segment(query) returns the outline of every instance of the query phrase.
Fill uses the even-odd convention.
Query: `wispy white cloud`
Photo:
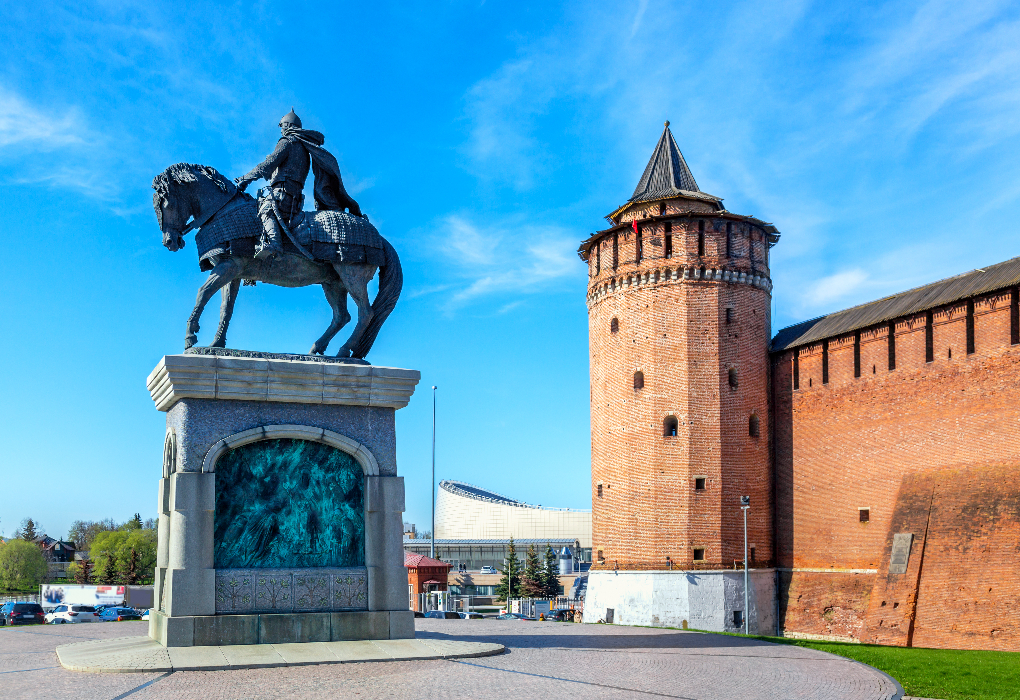
[[[88,134],[81,120],[81,116],[75,108],[67,109],[58,114],[50,113],[30,103],[21,96],[0,86],[0,147],[10,147],[15,146],[32,149],[36,151],[49,151],[70,145],[82,144]]]
[[[529,294],[548,289],[558,282],[574,279],[585,274],[583,266],[579,264],[575,252],[579,234],[556,226],[538,226],[514,219],[479,225],[462,214],[454,214],[444,218],[433,228],[436,247],[453,266],[453,274],[460,280],[446,306],[447,311],[452,311],[483,297],[502,297]],[[506,302],[500,309],[501,314],[513,309],[520,300]]]
[[[844,301],[854,295],[868,280],[868,274],[860,269],[849,269],[816,280],[809,285],[802,297],[802,307],[808,311],[830,309],[837,302]]]

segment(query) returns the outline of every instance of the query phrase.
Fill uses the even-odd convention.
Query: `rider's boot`
[[[274,216],[271,212],[267,217],[263,218],[264,231],[256,247],[255,259],[266,260],[273,258],[277,254],[282,252],[281,237],[278,223]]]

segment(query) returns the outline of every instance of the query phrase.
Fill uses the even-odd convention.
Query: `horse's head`
[[[152,185],[154,190],[153,203],[158,223],[163,236],[163,244],[171,251],[178,251],[185,246],[184,235],[189,219],[193,216],[198,220],[211,201],[222,200],[224,195],[233,195],[236,191],[236,186],[211,167],[185,163],[179,163],[171,166],[154,178]]]

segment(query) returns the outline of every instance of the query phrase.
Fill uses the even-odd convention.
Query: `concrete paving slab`
[[[235,645],[218,647],[220,651],[227,660],[231,668],[249,668],[286,666],[287,663],[273,645]]]
[[[172,647],[168,648],[171,665],[175,671],[182,670],[196,671],[219,670],[229,669],[230,665],[218,647],[202,646],[204,647]]]
[[[369,661],[385,661],[394,660],[387,653],[377,646],[371,641],[364,640],[360,641],[345,641],[329,642],[325,644],[337,657],[342,663]]]
[[[74,643],[57,647],[56,653],[61,665],[70,670],[106,673],[131,672],[160,672],[173,670],[167,649],[147,637],[135,637]]]
[[[442,658],[435,649],[416,639],[398,639],[396,640],[377,640],[373,643],[391,658],[405,660],[420,660]]]
[[[334,654],[326,643],[285,643],[283,644],[273,644],[274,648],[289,665],[297,665],[339,662],[339,658]]]
[[[500,644],[460,641],[445,641],[441,642],[407,639],[397,640],[318,642],[277,644],[177,647],[165,648],[147,636],[82,642],[58,646],[56,652],[62,666],[70,670],[105,673],[152,672],[163,671],[200,671],[265,668],[318,664],[387,661],[409,661],[477,657],[503,653],[505,647]]]

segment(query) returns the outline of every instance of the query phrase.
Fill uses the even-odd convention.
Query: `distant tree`
[[[90,551],[90,557],[95,563],[96,578],[105,585],[110,585],[119,581],[124,582],[131,567],[132,550],[135,552],[135,570],[138,576],[138,582],[147,582],[152,580],[156,560],[157,534],[155,530],[142,528],[138,529],[110,531],[99,533],[93,542]]]
[[[416,531],[416,539],[425,539],[427,540],[432,538],[432,534],[431,531]]]
[[[145,520],[143,525],[143,529],[156,530],[158,525],[158,520],[151,518]]]
[[[29,542],[33,542],[44,533],[42,529],[35,520],[29,517],[23,520],[21,526],[16,533],[16,537]]]
[[[143,523],[140,514],[136,513],[133,517],[124,523],[119,529],[124,530],[139,530],[143,528]]]
[[[544,597],[554,598],[559,595],[560,582],[559,577],[558,557],[556,552],[548,542],[546,548],[544,555],[544,565],[542,571],[541,581],[544,592]]]
[[[507,559],[501,572],[502,574],[500,581],[496,589],[496,595],[499,600],[507,601],[511,598],[515,598],[520,597],[521,571],[521,566],[518,559],[514,542],[513,537],[511,537],[509,543],[507,554]]]
[[[68,532],[68,539],[72,541],[79,552],[88,552],[95,537],[101,532],[113,531],[117,529],[116,523],[111,519],[107,519],[100,521],[87,521],[77,520],[73,522]]]
[[[15,590],[29,590],[38,586],[46,575],[48,570],[46,561],[38,546],[22,539],[17,539],[0,546],[0,589]]]
[[[93,583],[93,577],[92,572],[93,566],[91,560],[87,559],[82,559],[73,563],[70,567],[74,582],[78,584],[89,584]]]
[[[529,545],[525,560],[525,564],[523,574],[521,580],[521,594],[525,597],[545,597],[545,589],[543,583],[543,573],[539,558],[536,552],[534,545]]]

